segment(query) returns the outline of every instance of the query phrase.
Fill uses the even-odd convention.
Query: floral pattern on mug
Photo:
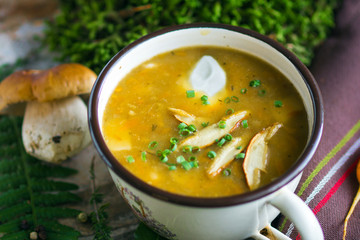
[[[171,240],[173,239],[177,239],[175,234],[170,231],[164,224],[162,224],[152,217],[152,213],[150,209],[146,206],[140,198],[134,194],[127,188],[122,186],[119,180],[117,178],[115,182],[117,188],[122,196],[123,198],[131,208],[136,216],[145,224],[153,230],[161,235],[166,238]]]

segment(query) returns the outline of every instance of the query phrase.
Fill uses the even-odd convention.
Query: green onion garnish
[[[224,102],[226,103],[230,103],[231,100],[230,97],[226,97],[228,98],[225,98]]]
[[[205,122],[201,123],[202,126],[205,127],[209,125],[209,122]]]
[[[241,94],[245,94],[247,91],[247,89],[246,88],[242,88],[240,91]]]
[[[213,151],[209,151],[207,154],[208,157],[211,158],[215,158],[216,157],[216,153]]]
[[[230,176],[231,174],[231,169],[227,168],[223,170],[222,174],[225,176]]]
[[[154,149],[158,146],[158,142],[157,141],[153,141],[149,143],[148,148],[150,149]]]
[[[232,96],[231,99],[233,102],[239,102],[239,98],[235,96]]]
[[[193,132],[197,130],[195,126],[196,125],[191,124],[187,127],[189,131]]]
[[[144,151],[141,153],[141,157],[142,161],[144,161],[145,163],[146,159],[146,151]]]
[[[198,168],[199,166],[199,164],[197,160],[194,160],[189,162],[192,168]]]
[[[243,128],[247,128],[248,127],[248,123],[247,120],[243,120],[241,123],[241,124]]]
[[[200,149],[198,146],[193,146],[192,149],[192,153],[195,153],[201,150]]]
[[[242,148],[242,146],[240,146],[236,147],[237,150],[241,150]]]
[[[202,102],[203,101],[207,101],[208,100],[208,96],[204,95],[200,98]]]
[[[184,123],[180,123],[178,126],[178,130],[179,128],[180,130],[186,128],[187,126],[188,125]]]
[[[231,134],[226,134],[224,137],[226,141],[231,141],[233,137],[232,136]]]
[[[135,159],[131,156],[127,156],[126,159],[128,163],[134,163],[135,161]]]
[[[226,115],[230,115],[230,114],[234,113],[234,109],[230,108],[228,109],[227,109],[225,113]]]
[[[186,161],[181,162],[181,164],[184,169],[188,171],[189,170],[192,168],[191,164],[185,160]]]
[[[178,141],[178,139],[174,137],[170,138],[170,143],[172,144],[176,144]]]
[[[275,100],[274,102],[274,106],[277,107],[282,107],[283,105],[282,101],[278,100]]]
[[[167,156],[171,154],[172,151],[170,149],[166,149],[162,152],[162,156],[163,155]]]
[[[245,157],[245,153],[240,153],[236,155],[235,158],[236,159],[244,159]]]
[[[203,105],[209,105],[210,103],[208,100],[208,96],[204,95],[200,98],[201,100]]]
[[[177,163],[183,163],[181,162],[186,161],[184,157],[181,155],[176,158]]]
[[[193,90],[187,90],[186,92],[187,98],[191,98],[195,97],[195,91]]]
[[[250,80],[249,86],[253,87],[257,87],[261,85],[261,81],[259,80],[252,80],[251,82]]]
[[[226,140],[227,139],[223,138],[216,144],[220,147],[221,147],[225,144]]]
[[[189,161],[194,161],[198,159],[194,156],[190,156],[189,159]]]
[[[175,143],[173,144],[171,144],[170,149],[170,151],[174,152],[176,150],[177,146],[177,144]]]
[[[192,151],[192,146],[188,145],[185,146],[184,145],[182,151],[187,153],[191,153]]]
[[[224,121],[220,121],[218,125],[219,128],[224,129],[226,128],[226,122]]]
[[[176,170],[178,168],[174,165],[171,165],[167,168],[170,170]]]
[[[160,158],[161,162],[167,162],[168,161],[168,157],[166,155],[162,155]]]
[[[185,128],[183,130],[182,128],[179,132],[180,135],[183,136],[188,136],[191,132],[190,133],[189,129]]]

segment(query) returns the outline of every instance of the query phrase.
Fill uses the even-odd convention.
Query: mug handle
[[[270,204],[279,210],[283,214],[293,222],[297,229],[303,240],[320,240],[324,239],[323,232],[317,219],[313,213],[310,209],[298,196],[284,186],[268,203]],[[292,240],[284,234],[278,230],[274,228],[269,225],[268,227],[272,232],[276,239],[283,240]],[[266,240],[269,239],[259,233],[256,234],[251,237],[260,240]]]

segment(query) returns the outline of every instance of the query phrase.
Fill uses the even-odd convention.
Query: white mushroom
[[[16,72],[11,75],[2,81],[0,85],[0,113],[5,114],[21,114],[25,113],[22,130],[22,138],[26,152],[42,160],[58,163],[74,155],[90,143],[90,137],[87,122],[87,108],[84,102],[76,95],[89,93],[96,78],[96,74],[85,66],[78,64],[62,64],[44,71],[38,70],[25,70]]]

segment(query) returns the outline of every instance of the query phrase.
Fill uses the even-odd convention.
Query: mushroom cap
[[[11,114],[16,114],[23,113],[24,107],[22,103],[35,100],[41,102],[46,102],[72,96],[89,93],[97,77],[93,71],[83,65],[75,63],[68,63],[56,66],[47,70],[23,70],[15,72],[3,80],[0,84],[0,113]]]

